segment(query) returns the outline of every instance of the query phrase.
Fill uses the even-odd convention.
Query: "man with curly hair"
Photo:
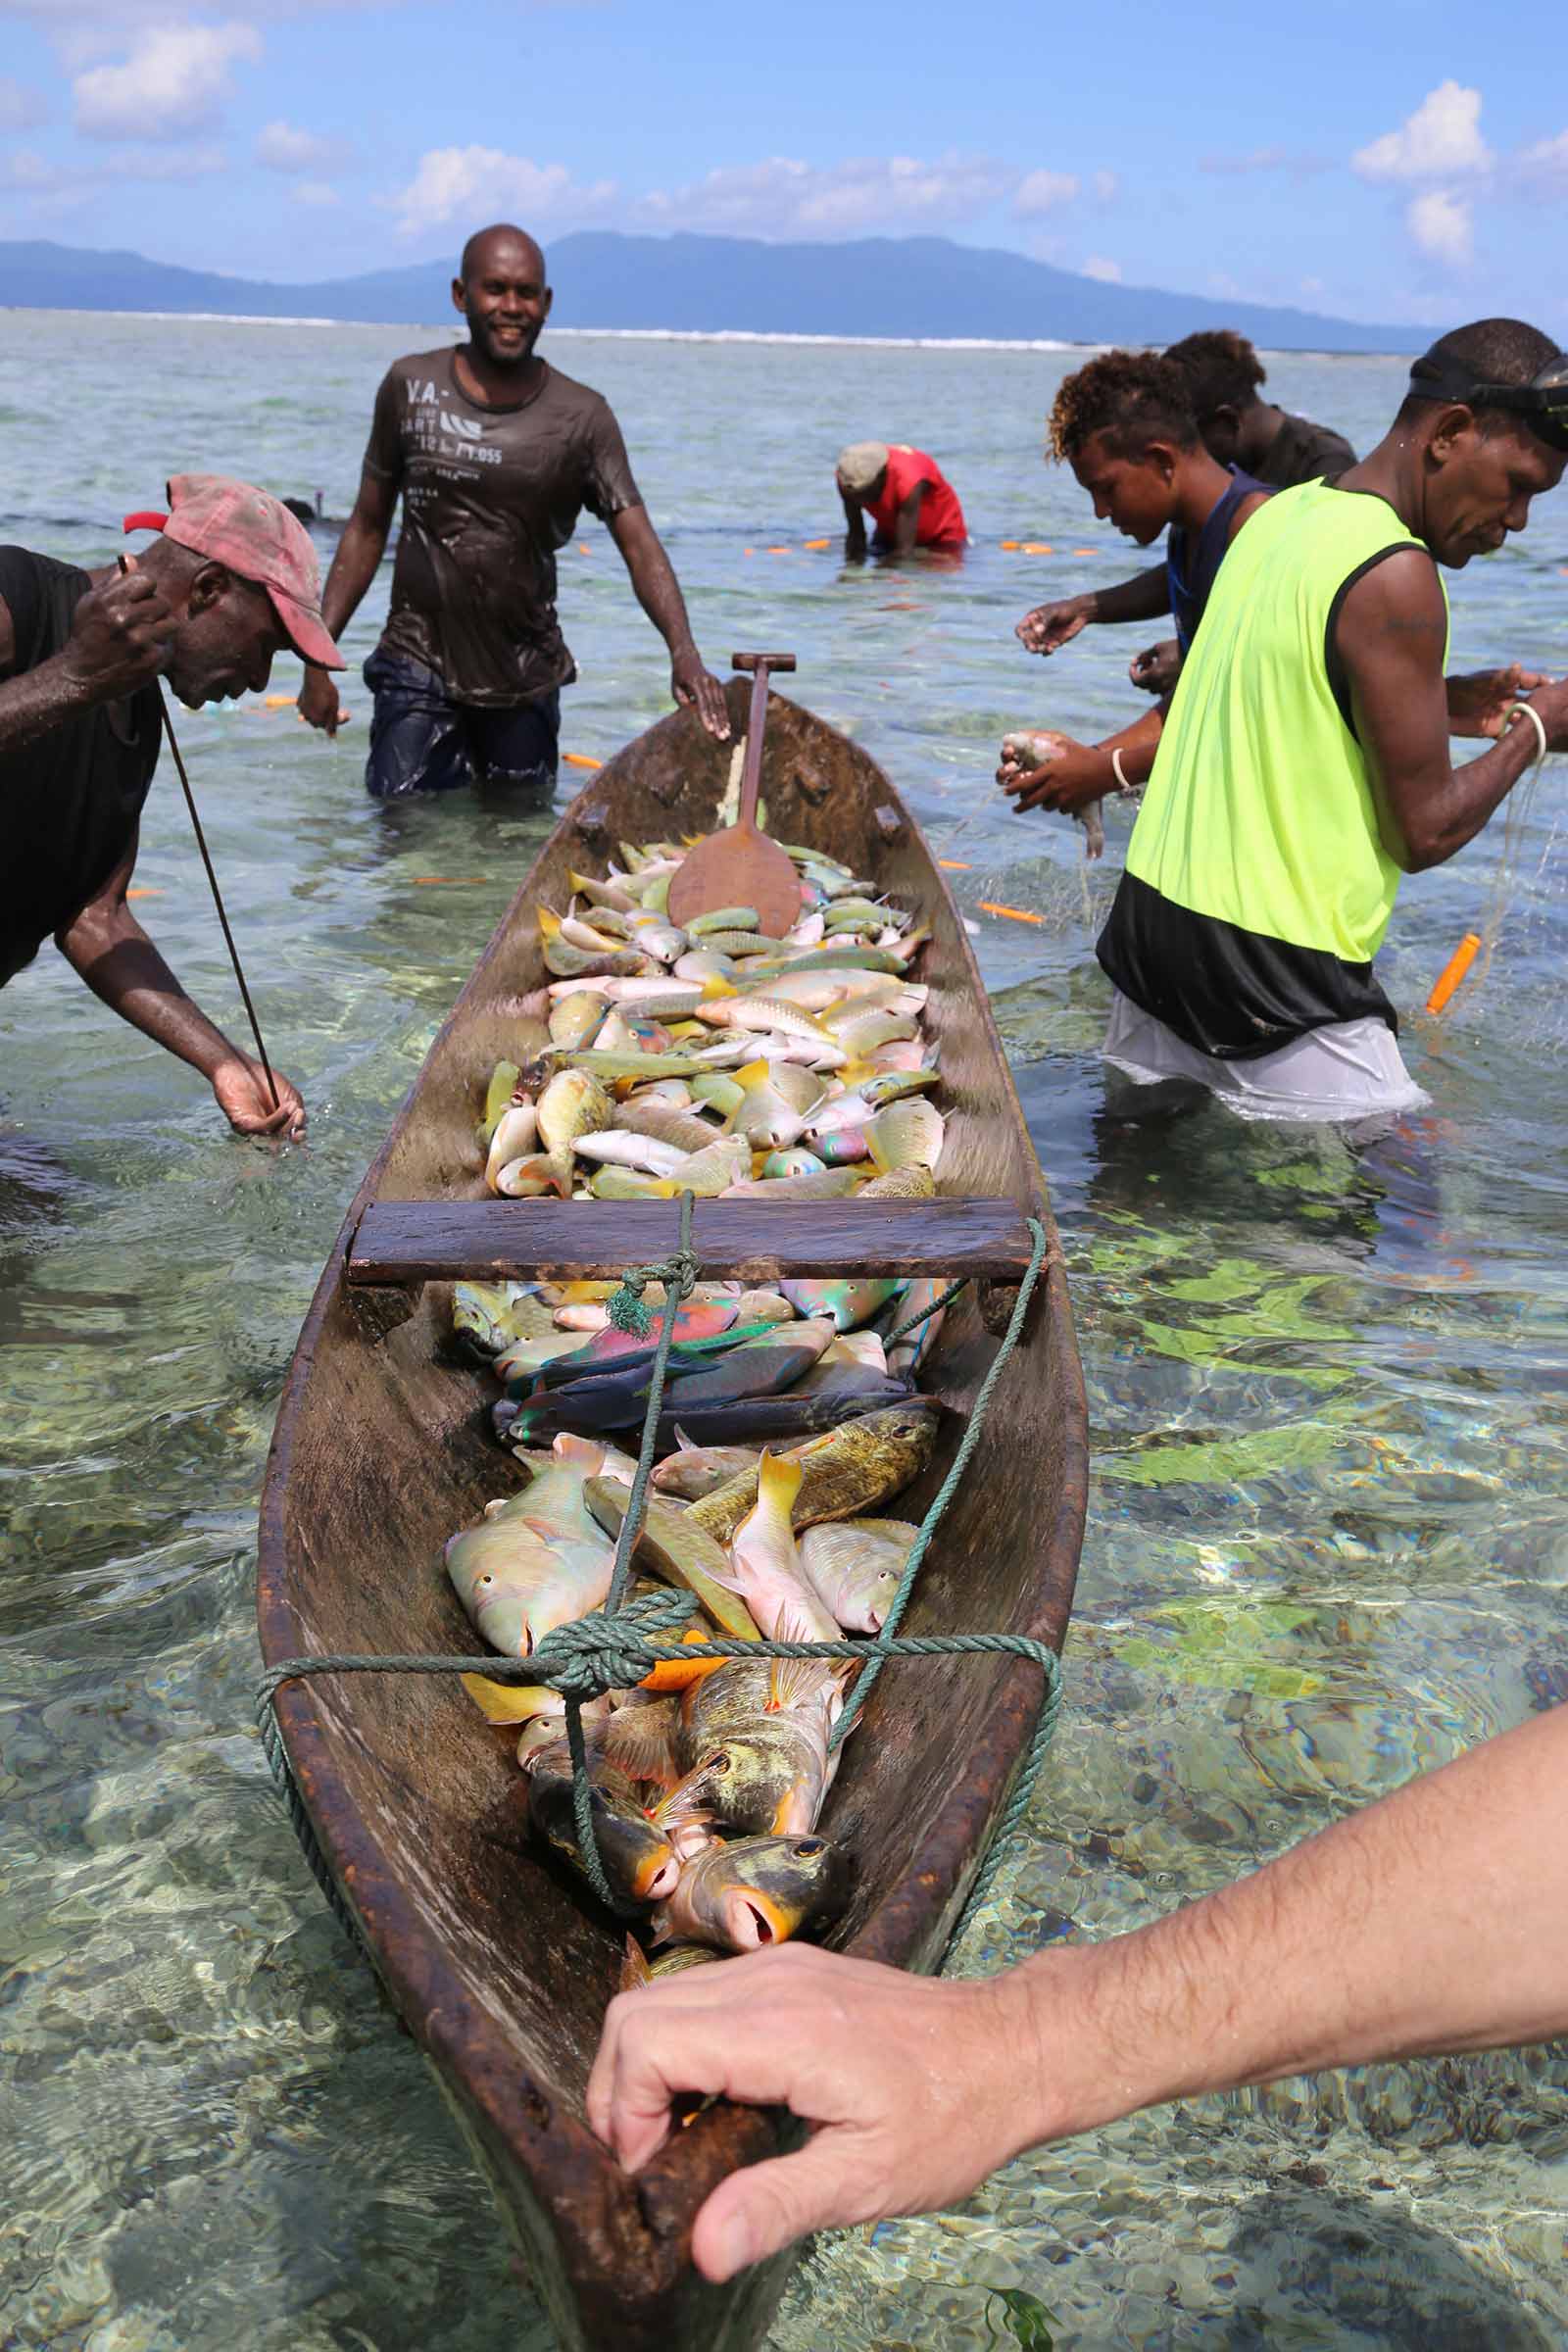
[[[1185,377],[1169,357],[1119,349],[1099,356],[1062,381],[1049,421],[1049,447],[1056,462],[1068,464],[1097,513],[1143,547],[1169,532],[1162,575],[1184,651],[1197,628],[1223,560],[1236,534],[1270,494],[1261,483],[1211,457],[1200,439]],[[1097,746],[1084,746],[1052,729],[1006,737],[997,778],[1022,810],[1040,806],[1079,813],[1109,793],[1135,788],[1151,774],[1167,706],[1161,705]]]
[[[1199,331],[1170,346],[1164,356],[1182,370],[1200,435],[1206,450],[1221,466],[1233,466],[1264,486],[1277,489],[1319,478],[1333,479],[1356,463],[1356,452],[1342,435],[1258,398],[1267,373],[1251,342],[1230,329]],[[1080,593],[1038,608],[1018,622],[1017,634],[1028,650],[1045,655],[1056,651],[1092,622],[1149,621],[1171,610],[1166,570],[1158,565],[1107,590]],[[1131,681],[1152,694],[1169,693],[1180,671],[1180,641],[1167,640],[1139,654],[1130,665]]]
[[[1449,618],[1442,568],[1458,569],[1526,527],[1533,498],[1556,486],[1568,462],[1568,355],[1521,320],[1494,318],[1446,335],[1414,366],[1405,398],[1379,447],[1333,484],[1320,480],[1275,494],[1248,524],[1225,561],[1177,690],[1098,956],[1115,990],[1104,1054],[1142,1087],[1174,1078],[1203,1088],[1244,1115],[1320,1121],[1382,1119],[1425,1102],[1399,1056],[1396,1016],[1372,968],[1403,875],[1446,861],[1475,837],[1540,755],[1568,747],[1568,686],[1511,667],[1465,678],[1445,677]],[[1448,751],[1451,732],[1494,738],[1481,757],[1455,769]]]

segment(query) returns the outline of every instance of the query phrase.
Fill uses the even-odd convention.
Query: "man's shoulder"
[[[612,417],[613,413],[608,400],[602,393],[565,373],[551,361],[543,396],[554,403],[578,410],[585,414],[600,415]]]
[[[381,378],[384,385],[399,377],[420,383],[436,380],[451,382],[454,346],[447,345],[426,351],[403,355],[391,362]]]

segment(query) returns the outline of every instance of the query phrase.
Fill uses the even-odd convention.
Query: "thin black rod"
[[[253,1034],[274,1111],[281,1108],[280,1099],[235,944],[173,727],[169,702],[160,680],[163,722],[187,806],[191,821],[237,983]]]

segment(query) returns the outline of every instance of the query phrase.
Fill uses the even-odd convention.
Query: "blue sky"
[[[1276,10],[1107,0],[1091,10],[982,1],[965,11],[866,0],[850,9],[802,0],[788,13],[682,0],[658,10],[624,0],[385,6],[292,4],[181,12],[156,0],[0,0],[0,236],[134,248],[161,260],[295,281],[447,256],[485,219],[514,217],[547,238],[585,225],[804,238],[924,232],[1012,248],[1092,274],[1396,322],[1515,312],[1568,336],[1568,88],[1557,14],[1533,3],[1499,18],[1444,0],[1324,0]],[[570,323],[570,284],[559,285],[558,318]]]

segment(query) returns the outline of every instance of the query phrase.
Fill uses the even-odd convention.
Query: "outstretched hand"
[[[307,1115],[303,1100],[291,1082],[274,1069],[278,1102],[275,1109],[262,1066],[250,1057],[237,1055],[214,1069],[211,1082],[215,1098],[234,1130],[241,1135],[273,1136],[289,1142],[301,1141],[306,1133]]]
[[[1020,2146],[1016,2068],[997,2065],[998,2052],[1018,2038],[1005,1980],[943,1983],[793,1943],[676,1976],[612,2000],[587,2091],[588,2123],[629,2171],[645,2165],[669,2136],[671,2101],[682,2092],[719,2093],[748,2103],[783,2105],[816,2128],[804,2150],[746,2168],[723,2180],[702,2206],[693,2232],[693,2257],[705,2276],[718,2281],[810,2232],[956,2203]]]
[[[676,655],[672,662],[671,691],[676,703],[687,708],[695,708],[703,727],[710,736],[722,742],[730,739],[730,723],[722,684],[706,668],[696,649]]]
[[[1072,640],[1093,618],[1093,597],[1082,594],[1041,606],[1026,613],[1015,627],[1015,634],[1027,651],[1044,656],[1052,654]]]

